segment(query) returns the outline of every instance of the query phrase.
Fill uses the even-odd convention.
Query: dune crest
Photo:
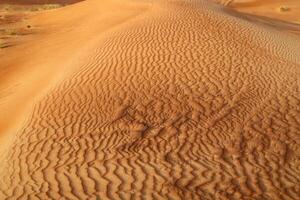
[[[125,0],[103,1],[88,0],[59,10],[48,12],[32,19],[37,24],[52,16],[46,23],[54,25],[41,38],[53,42],[54,47],[44,51],[35,57],[38,61],[47,55],[46,64],[54,67],[49,83],[42,87],[43,91],[28,101],[30,105],[24,114],[24,125],[15,127],[13,141],[2,153],[0,169],[0,199],[206,199],[264,199],[268,200],[297,199],[300,194],[299,134],[300,130],[300,47],[298,37],[277,31],[269,27],[251,23],[224,13],[221,8],[206,1],[147,1]],[[48,54],[52,49],[60,51]],[[109,10],[116,7],[115,12]]]

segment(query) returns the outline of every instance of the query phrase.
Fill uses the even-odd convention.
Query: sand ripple
[[[222,13],[218,8],[204,1],[154,1],[147,11],[102,35],[99,41],[72,74],[53,87],[40,101],[35,104],[24,127],[18,131],[18,136],[1,162],[0,187],[0,199],[264,199],[268,200],[299,199],[300,191],[300,164],[299,160],[300,106],[299,84],[300,62],[299,45],[294,38]]]

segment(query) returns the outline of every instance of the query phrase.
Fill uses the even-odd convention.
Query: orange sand
[[[25,23],[32,26],[33,33],[25,36],[17,36],[14,45],[0,50],[0,190],[0,199],[206,199],[270,199],[274,200],[291,199],[298,200],[300,195],[300,87],[300,48],[299,37],[278,30],[264,24],[257,24],[229,14],[219,6],[204,0],[189,1],[185,0],[89,0],[57,9],[28,13]]]
[[[267,17],[274,19],[281,20],[288,22],[294,23],[300,25],[300,1],[298,0],[216,0],[240,12],[255,15]]]

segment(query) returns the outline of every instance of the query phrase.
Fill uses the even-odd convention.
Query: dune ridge
[[[232,9],[241,13],[248,14],[261,17],[279,20],[283,22],[291,23],[291,24],[300,26],[300,15],[299,11],[300,7],[300,4],[298,0],[215,0],[215,2],[216,2],[231,8]]]
[[[93,21],[89,25],[79,20],[76,28],[69,30],[70,34],[58,39],[62,41],[80,30],[82,36],[66,47],[61,46],[61,53],[70,51],[73,44],[78,51],[89,39],[93,38],[84,52],[67,67],[54,71],[65,74],[53,81],[27,112],[25,124],[15,129],[16,137],[2,154],[0,170],[0,199],[264,199],[268,200],[297,199],[300,194],[300,164],[299,160],[300,106],[299,83],[300,67],[300,46],[298,38],[263,25],[257,25],[224,13],[221,8],[206,1],[155,1],[115,0],[118,6],[130,9],[125,5],[136,5],[138,13],[116,24],[111,25],[97,36],[99,29],[93,27],[104,23],[108,18]],[[85,15],[96,19],[101,13],[96,10],[102,6],[103,11],[111,3],[103,4],[99,1],[90,0],[53,12],[58,22],[65,12],[80,12],[82,6],[91,9]],[[51,66],[64,58],[50,59]],[[140,4],[148,7],[141,10]]]

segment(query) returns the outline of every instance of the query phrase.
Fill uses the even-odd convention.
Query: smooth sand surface
[[[299,24],[300,24],[300,1],[298,0],[215,0],[217,1],[240,12],[260,16],[268,17],[274,19],[281,20],[292,23]]]
[[[52,4],[56,3],[63,4],[67,4],[74,3],[82,1],[83,0],[0,0],[0,4],[13,4],[24,5],[41,4]]]
[[[30,13],[23,22],[32,26],[33,33],[25,36],[18,36],[13,46],[0,50],[0,199],[194,199],[213,200],[217,199],[298,200],[300,195],[300,46],[299,37],[263,24],[253,22],[228,14],[222,7],[204,0],[89,0],[57,9]]]

